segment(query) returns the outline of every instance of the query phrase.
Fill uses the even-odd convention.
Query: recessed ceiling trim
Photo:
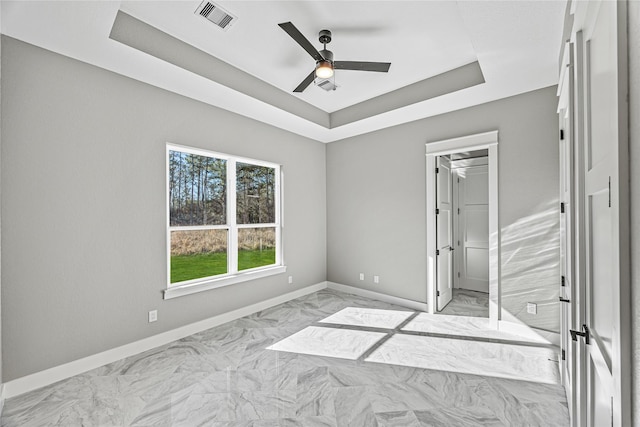
[[[478,61],[471,63],[426,79],[379,96],[331,113],[331,129],[370,117],[440,96],[485,83],[484,77]]]
[[[118,11],[109,38],[208,79],[216,82],[242,93],[324,127],[329,128],[330,121],[328,113],[301,100],[267,83],[176,38],[121,11]]]
[[[304,119],[329,129],[352,123],[426,100],[484,83],[484,77],[477,61],[455,69],[329,114],[227,63],[121,11],[118,11],[109,37],[114,40],[247,95]]]

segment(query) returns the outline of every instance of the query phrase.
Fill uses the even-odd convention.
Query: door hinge
[[[435,173],[439,173],[439,169],[437,166],[435,169]]]
[[[562,287],[566,286],[565,280],[565,276],[561,276],[561,285]]]
[[[565,213],[565,206],[564,202],[561,202],[561,207],[560,205],[561,213]]]
[[[459,278],[461,277],[461,273],[459,271],[457,274],[458,279]]]
[[[561,302],[563,302],[570,303],[570,299],[562,298],[560,295],[559,300]]]
[[[562,129],[560,129],[560,140],[564,140],[564,130]]]
[[[460,212],[460,208],[457,208],[457,213],[459,216]]]
[[[609,175],[608,187],[608,191],[609,195],[608,200],[608,207],[611,207],[611,178]]]
[[[458,179],[457,177],[457,183],[461,182],[460,181],[459,177]]]
[[[439,215],[440,211],[439,209],[436,209],[435,214],[438,215]]]
[[[437,297],[441,296],[440,295],[440,291],[437,291],[436,294]]]
[[[577,336],[583,336],[585,340],[585,344],[589,345],[590,343],[590,333],[589,328],[585,325],[587,324],[583,324],[582,327],[582,331],[578,331],[570,329],[570,333],[573,341],[577,341]]]
[[[562,361],[566,360],[566,353],[564,349],[562,349],[561,352],[561,360],[564,360]]]
[[[440,250],[437,249],[436,251],[436,255],[439,256],[440,254]]]

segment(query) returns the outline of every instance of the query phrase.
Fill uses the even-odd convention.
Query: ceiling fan
[[[319,52],[300,32],[291,22],[285,22],[278,25],[288,34],[304,49],[313,57],[316,62],[316,68],[295,88],[293,92],[302,92],[314,81],[315,77],[322,79],[330,79],[334,74],[334,70],[338,69],[347,70],[382,72],[388,72],[391,63],[373,62],[345,61],[334,61],[332,52],[326,49],[326,45],[332,41],[330,30],[321,30],[319,33],[319,40],[325,47]],[[335,85],[333,85],[332,89],[335,89]]]

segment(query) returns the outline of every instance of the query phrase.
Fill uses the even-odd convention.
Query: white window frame
[[[166,168],[165,172],[166,194],[166,237],[167,287],[164,291],[164,300],[269,276],[286,272],[283,258],[282,239],[282,187],[283,175],[281,165],[259,160],[225,154],[202,149],[167,143],[166,148]],[[225,160],[227,185],[226,206],[227,223],[222,225],[184,226],[170,226],[169,167],[170,151],[177,151],[202,156]],[[211,230],[214,229],[228,230],[227,263],[227,273],[175,283],[171,284],[171,232],[178,230]],[[257,166],[262,166],[275,169],[275,223],[247,224],[237,224],[236,211],[236,163],[244,163]],[[275,264],[244,270],[238,270],[237,243],[238,230],[244,228],[275,228],[276,239]]]

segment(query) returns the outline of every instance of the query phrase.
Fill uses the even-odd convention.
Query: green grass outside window
[[[177,255],[171,256],[171,283],[175,283],[190,280],[224,274],[227,273],[227,252],[210,253],[193,255]],[[238,267],[239,271],[275,264],[275,247],[261,250],[240,250],[238,254]]]

